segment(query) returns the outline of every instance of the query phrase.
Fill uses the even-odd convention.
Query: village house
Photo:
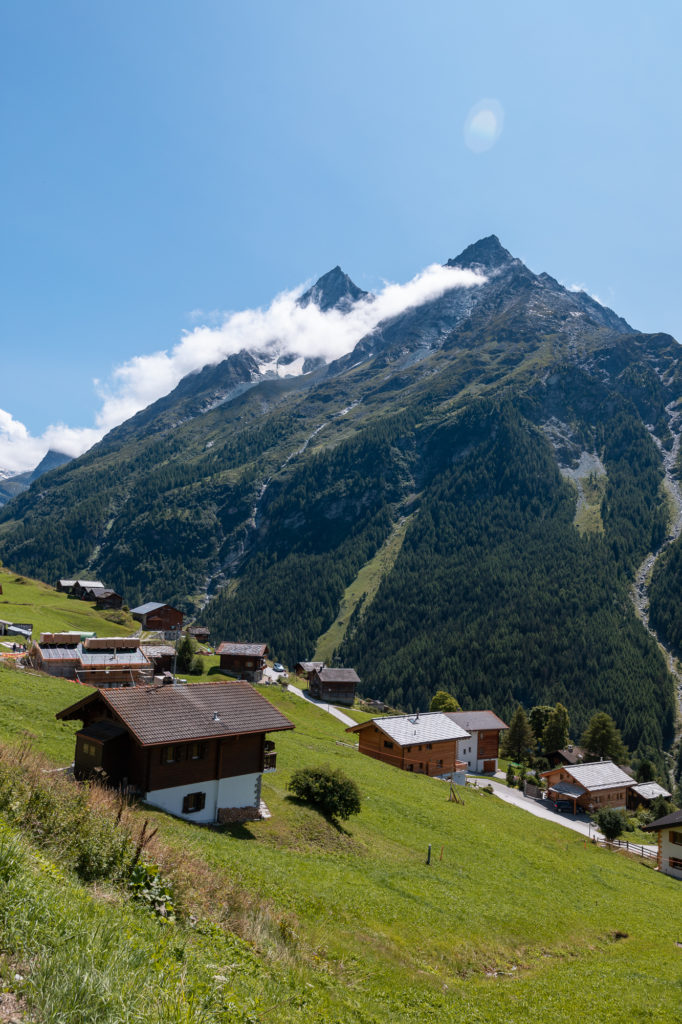
[[[662,798],[666,800],[671,799],[671,794],[666,789],[656,782],[651,781],[649,782],[633,784],[628,791],[627,803],[628,809],[635,810],[641,806],[647,808],[655,799]]]
[[[292,723],[244,681],[232,683],[175,684],[96,691],[56,715],[59,720],[84,722],[76,737],[74,769],[77,779],[103,774],[110,783],[175,816],[201,823],[253,820],[261,816],[261,780],[267,764],[276,766],[272,741],[266,741],[266,733],[294,729]]]
[[[329,703],[352,707],[355,699],[356,689],[360,680],[353,668],[331,668],[324,667],[313,670],[309,677],[308,688],[310,696],[317,700]]]
[[[322,670],[325,666],[324,661],[304,661],[296,664],[294,668],[294,673],[295,675],[304,679],[309,682],[313,672]]]
[[[51,675],[71,679],[100,688],[136,686],[151,682],[153,667],[141,648],[139,638],[133,637],[89,637],[82,641],[79,633],[43,633],[39,642],[32,647],[30,654],[31,663],[37,668]]]
[[[59,579],[55,586],[56,590],[59,592],[70,594],[76,582],[75,580],[69,579]]]
[[[457,742],[467,739],[469,734],[447,715],[441,712],[430,712],[422,714],[382,717],[349,727],[346,731],[358,734],[359,752],[404,770],[436,776],[466,771],[468,765],[457,757]]]
[[[97,589],[93,589],[91,599],[95,601],[97,609],[103,610],[108,609],[121,609],[123,602],[122,596],[113,590],[108,588],[102,588],[101,590]]]
[[[87,595],[93,590],[105,590],[105,585],[100,581],[94,580],[75,580],[70,591],[70,596],[80,600],[95,600]]]
[[[458,746],[458,757],[467,763],[468,771],[485,774],[494,774],[498,767],[500,736],[501,732],[507,730],[508,726],[490,710],[474,711],[446,712],[446,716],[467,732],[468,738],[461,740]]]
[[[227,674],[255,683],[261,681],[263,677],[263,671],[266,665],[266,658],[269,652],[267,645],[260,643],[244,643],[222,642],[215,652],[220,656],[220,669]]]
[[[147,659],[152,663],[155,676],[167,672],[172,672],[176,655],[176,648],[171,644],[146,641],[142,641],[140,646]]]
[[[131,610],[132,617],[140,622],[144,630],[164,632],[172,632],[181,629],[183,621],[183,612],[169,605],[156,602],[149,602]]]
[[[208,627],[198,625],[194,625],[186,629],[186,634],[195,640],[199,643],[208,643],[210,639],[210,631]]]
[[[658,870],[675,878],[682,879],[682,810],[677,810],[642,827],[642,831],[656,833],[658,846],[657,857],[657,864]]]
[[[548,795],[553,798],[572,802],[574,814],[581,810],[591,813],[607,808],[626,808],[628,789],[636,782],[622,769],[609,760],[575,765],[559,765],[541,774],[546,779]]]
[[[548,752],[547,756],[552,766],[565,765],[574,765],[583,762],[589,753],[583,748],[577,745],[569,744],[568,746],[560,750]]]

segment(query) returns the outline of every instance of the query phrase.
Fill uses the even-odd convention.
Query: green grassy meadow
[[[72,599],[47,584],[21,576],[5,568],[0,568],[0,583],[2,587],[0,598],[0,620],[32,623],[34,640],[42,631],[93,631],[102,636],[128,635],[137,629],[138,625],[127,613],[103,611],[96,610],[92,603]],[[126,617],[124,623],[120,624],[107,618],[109,614]]]
[[[349,1022],[499,1021],[508,1024],[570,1021],[577,1015],[585,1022],[668,1022],[679,1019],[682,991],[681,885],[633,859],[595,847],[568,830],[533,817],[480,791],[465,790],[463,806],[449,802],[446,783],[401,772],[351,750],[343,725],[319,709],[274,686],[260,691],[296,724],[295,732],[277,734],[278,770],[263,777],[263,796],[273,817],[257,823],[220,828],[197,827],[145,807],[136,812],[158,827],[161,842],[224,881],[226,903],[240,891],[256,919],[260,913],[279,923],[288,953],[264,933],[232,958],[236,977],[245,969],[268,998],[248,1002],[248,985],[235,988],[232,1009],[225,1017],[206,1011],[206,1020]],[[73,728],[55,722],[54,713],[84,694],[84,687],[9,668],[0,671],[0,739],[19,743],[30,731],[35,746],[61,765],[69,762],[73,752]],[[364,799],[361,815],[338,827],[288,797],[286,785],[294,768],[325,763],[339,767],[357,781]],[[228,976],[214,948],[193,934],[182,985],[190,989],[207,975]],[[158,1020],[158,998],[147,1016],[92,1015],[81,1020]],[[131,929],[129,908],[120,907],[121,927]],[[178,924],[176,942],[184,948],[187,940]],[[0,913],[5,945],[10,926]],[[45,1020],[76,1020],[56,1012]],[[79,909],[88,892],[77,886]],[[432,845],[432,864],[425,865],[428,844]]]

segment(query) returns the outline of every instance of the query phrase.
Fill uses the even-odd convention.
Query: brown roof
[[[350,668],[323,668],[315,673],[321,682],[332,683],[359,683],[360,679],[354,669]]]
[[[93,701],[101,700],[144,746],[292,729],[293,724],[248,684],[242,681],[227,683],[209,683],[189,685],[166,685],[146,687],[123,687],[100,690],[57,714],[58,719],[83,719],[80,710]]]
[[[504,730],[508,729],[507,724],[491,711],[487,710],[481,711],[472,711],[444,712],[450,719],[470,733],[473,731],[500,730]]]
[[[325,663],[322,661],[304,661],[298,663],[295,667],[295,671],[299,669],[304,673],[310,673],[314,671],[318,671],[323,668]]]
[[[222,642],[215,652],[219,655],[238,655],[250,657],[263,657],[267,655],[268,651],[267,645],[254,643],[242,643]]]

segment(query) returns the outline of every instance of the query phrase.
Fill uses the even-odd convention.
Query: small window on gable
[[[431,750],[432,748],[432,744],[427,742],[426,747],[427,750]]]
[[[200,811],[205,808],[206,796],[205,792],[196,792],[185,795],[183,802],[183,813],[191,813]]]
[[[682,832],[676,831],[669,831],[669,840],[671,844],[678,845],[682,845]]]
[[[199,760],[204,758],[206,754],[206,742],[194,742],[189,744],[188,751],[188,758],[191,760]]]
[[[389,740],[384,740],[383,744],[384,748],[393,749],[393,742]]]

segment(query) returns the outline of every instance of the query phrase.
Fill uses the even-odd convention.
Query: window
[[[426,747],[427,750],[431,750],[432,748],[432,744],[427,742]]]
[[[669,858],[669,867],[675,870],[682,871],[682,859],[673,857]]]
[[[184,813],[191,813],[201,811],[205,806],[206,796],[205,792],[196,792],[188,794],[184,797],[182,809]]]
[[[83,742],[82,747],[82,751],[85,756],[94,756],[96,749],[94,744],[87,742]]]
[[[199,760],[204,758],[206,753],[206,742],[194,742],[189,744],[188,749],[188,758],[192,760]]]
[[[410,747],[409,745],[406,749],[408,753],[410,753],[412,749],[411,745]]]
[[[674,831],[669,831],[669,840],[671,844],[678,845],[682,845],[682,832]]]
[[[170,764],[178,762],[182,759],[182,746],[178,744],[161,747],[161,764]]]
[[[393,742],[389,740],[384,740],[383,744],[384,748],[393,749]]]

